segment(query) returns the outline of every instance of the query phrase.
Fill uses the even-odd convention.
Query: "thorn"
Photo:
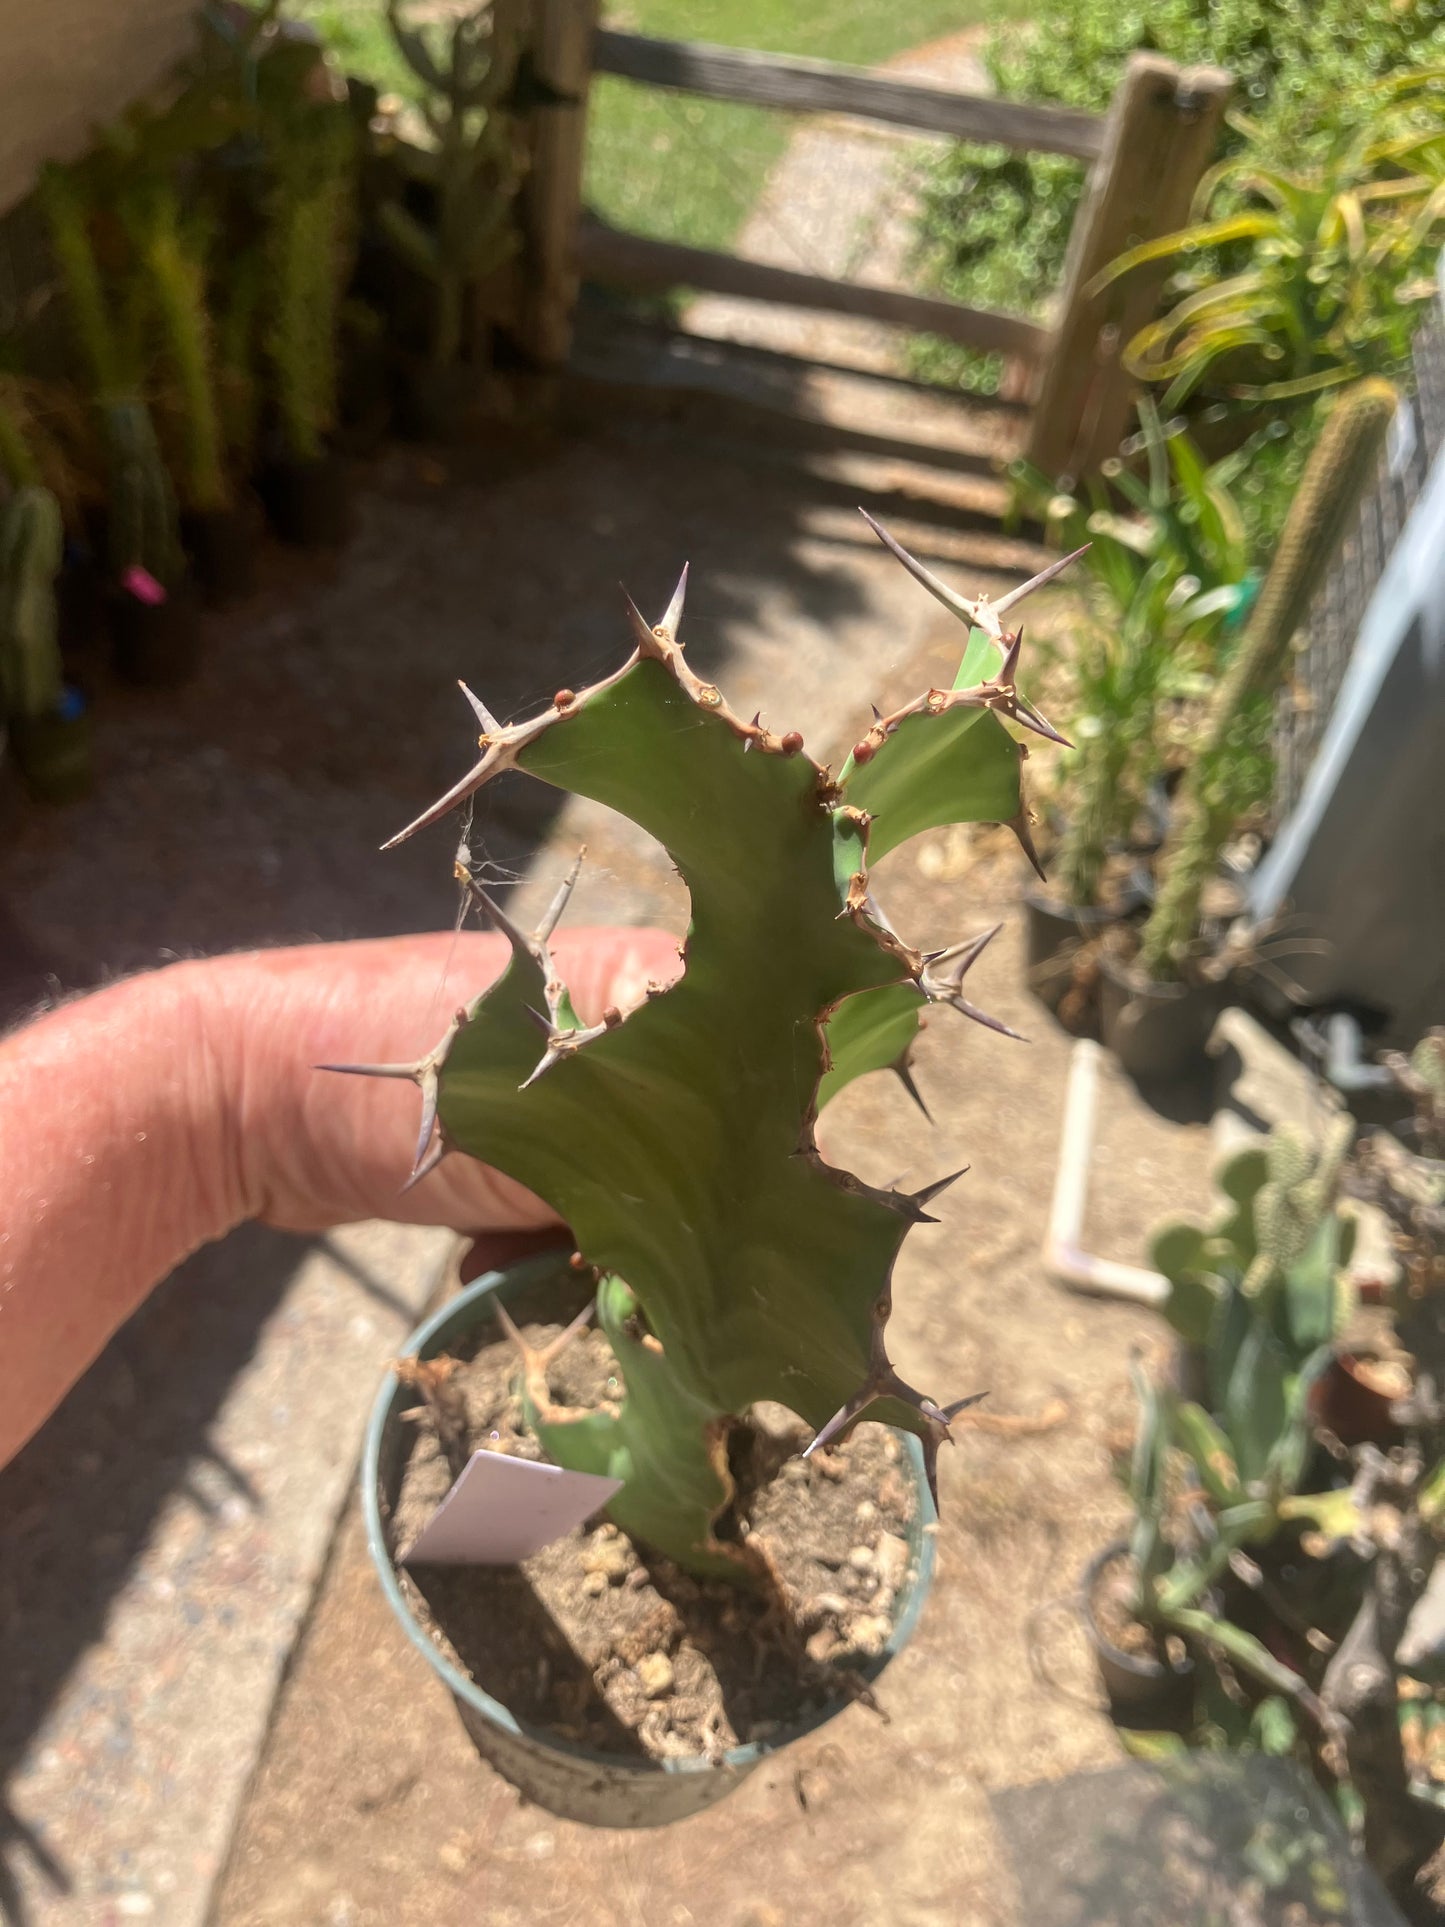
[[[1064,748],[1073,750],[1074,744],[1051,725],[1030,701],[1016,693],[1013,714],[1017,723]]]
[[[999,684],[1011,686],[1015,680],[1023,635],[1021,627],[1007,643],[1003,660],[993,680]]]
[[[316,1065],[314,1069],[333,1073],[395,1079],[404,1079],[414,1082],[420,1082],[423,1066],[415,1065],[325,1063]]]
[[[490,736],[500,732],[502,726],[481,700],[464,681],[459,680],[458,686],[472,709],[481,726],[484,735]]]
[[[481,787],[494,765],[484,756],[462,779],[426,810],[380,846],[383,851],[389,851],[439,819]]]
[[[916,580],[956,615],[971,625],[976,622],[978,615],[978,604],[959,596],[901,546],[891,534],[865,510],[860,508],[860,513],[873,531],[884,545]]]
[[[405,1195],[432,1173],[449,1153],[450,1147],[443,1140],[439,1140],[429,1158],[417,1165],[400,1190],[400,1195]]]
[[[1034,591],[1057,577],[1092,547],[1092,543],[1086,543],[1071,553],[1059,559],[1029,580],[1008,593],[991,606],[994,614],[1000,617]]]
[[[663,660],[663,653],[657,637],[625,589],[623,593],[627,616],[640,656]]]
[[[806,1460],[816,1451],[824,1447],[850,1425],[864,1408],[875,1399],[876,1395],[871,1383],[867,1383],[842,1406],[815,1435],[801,1455]]]
[[[923,1187],[918,1191],[908,1195],[913,1203],[920,1206],[926,1205],[956,1182],[970,1167],[965,1166],[950,1174]]]
[[[429,1065],[420,1080],[423,1101],[419,1130],[413,1162],[413,1172],[421,1168],[436,1124],[438,1097],[438,1079],[436,1066]]]
[[[902,1084],[905,1090],[930,1124],[935,1123],[922,1097],[906,1055],[889,1067]]]
[[[524,1005],[523,1009],[526,1015],[543,1033],[548,1039],[550,1043],[558,1034],[550,1018],[530,1005]]]
[[[1004,925],[1000,921],[975,937],[945,947],[925,955],[924,961],[927,966],[946,961],[955,965],[949,974],[953,982],[960,983],[984,950],[999,933]]]
[[[585,843],[580,848],[571,868],[544,915],[536,931],[534,940],[539,946],[546,944],[554,932],[566,908],[576,884],[586,853]]]
[[[990,1395],[986,1391],[962,1398],[943,1408],[942,1417],[945,1423],[951,1422],[959,1413],[980,1403]]]
[[[468,878],[468,888],[472,896],[483,907],[492,923],[508,940],[514,951],[535,960],[534,945],[512,922],[500,905],[479,885]]]
[[[989,1029],[1014,1041],[1029,1042],[1026,1036],[985,1012],[960,995],[954,995],[938,1000],[943,1001],[963,1015]]]
[[[1025,808],[1021,805],[1018,814],[1005,825],[1012,830],[1025,854],[1041,881],[1048,881],[1034,844],[1029,826]]]
[[[666,632],[673,641],[677,641],[677,635],[683,612],[689,573],[689,565],[685,563],[669,604],[657,626]]]
[[[875,724],[881,726],[884,719],[881,711],[878,705],[874,702],[869,704],[874,718]]]

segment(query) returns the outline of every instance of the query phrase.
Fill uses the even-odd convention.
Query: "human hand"
[[[372,1217],[451,1227],[474,1238],[469,1273],[505,1255],[508,1239],[556,1231],[555,1213],[515,1183],[459,1154],[404,1192],[415,1149],[420,1099],[409,1082],[328,1075],[314,1067],[327,1062],[413,1062],[436,1043],[457,1004],[468,1002],[502,971],[508,955],[506,941],[492,934],[446,932],[235,955],[179,964],[120,983],[62,1008],[0,1042],[0,1232],[0,1465],[31,1434],[142,1298],[190,1252],[252,1217],[285,1229],[313,1231]],[[680,968],[674,941],[654,931],[604,929],[558,934],[552,952],[584,1021],[640,1001],[649,980],[670,981]]]

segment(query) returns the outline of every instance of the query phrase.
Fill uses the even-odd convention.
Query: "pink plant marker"
[[[167,601],[167,590],[149,571],[138,565],[132,565],[121,576],[121,587],[136,599],[149,606],[159,606]]]

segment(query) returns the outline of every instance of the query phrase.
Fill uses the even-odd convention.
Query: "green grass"
[[[585,186],[588,201],[604,219],[640,233],[721,249],[731,242],[796,124],[795,117],[756,108],[673,94],[604,76],[595,81],[591,97]],[[609,11],[607,23],[662,38],[697,40],[869,66],[965,27],[1025,13],[1030,0],[633,0],[631,5]],[[406,92],[409,80],[391,45],[380,0],[292,0],[291,12],[317,26],[349,69],[391,90]]]

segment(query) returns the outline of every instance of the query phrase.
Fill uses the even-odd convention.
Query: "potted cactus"
[[[513,204],[524,173],[525,151],[512,103],[519,79],[518,48],[499,43],[497,21],[490,3],[452,21],[441,49],[418,27],[407,26],[400,0],[388,0],[388,23],[399,53],[424,91],[421,111],[436,146],[428,150],[397,149],[408,161],[403,192],[384,197],[376,214],[382,232],[400,260],[430,290],[428,338],[424,354],[405,358],[402,427],[425,438],[453,438],[466,426],[488,351],[481,293],[515,255],[520,244]]]
[[[1373,474],[1399,397],[1390,383],[1371,378],[1343,392],[1326,421],[1287,516],[1276,553],[1237,650],[1214,692],[1173,809],[1169,833],[1156,867],[1156,899],[1133,956],[1123,952],[1102,956],[1100,1000],[1103,1037],[1133,1076],[1165,1078],[1183,1075],[1198,1059],[1209,1029],[1223,1002],[1224,961],[1203,920],[1204,895],[1226,844],[1242,817],[1267,794],[1270,771],[1268,746],[1274,696],[1288,672],[1290,645],[1332,555]]]
[[[1171,762],[1176,714],[1213,672],[1221,643],[1251,592],[1244,521],[1231,491],[1249,450],[1207,467],[1179,423],[1164,423],[1147,395],[1139,403],[1142,475],[1116,461],[1086,500],[1061,492],[1027,464],[1014,465],[1015,502],[1038,513],[1062,549],[1086,547],[1090,618],[1070,658],[1075,712],[1068,729],[1074,747],[1059,768],[1062,821],[1049,888],[1025,893],[1028,981],[1037,996],[1068,1019],[1092,976],[1099,937],[1148,901],[1147,860],[1157,847],[1155,791]]]
[[[178,193],[168,181],[154,180],[128,198],[127,224],[157,320],[181,428],[181,532],[206,599],[219,607],[245,596],[252,586],[254,562],[253,526],[238,499],[229,469],[217,380],[216,342],[208,304],[207,244],[204,219],[184,214]]]
[[[0,507],[0,717],[9,751],[25,783],[36,796],[55,802],[71,801],[88,791],[92,776],[89,717],[83,696],[64,681],[58,634],[56,585],[63,559],[63,521],[55,496],[41,484],[27,449],[8,418],[0,410],[0,465],[9,475],[13,491]]]
[[[141,385],[134,314],[112,312],[91,232],[91,198],[84,169],[49,166],[41,174],[40,197],[68,304],[70,321],[84,365],[105,451],[107,492],[107,550],[116,668],[125,679],[145,686],[182,682],[194,669],[199,649],[199,629],[179,537],[177,505]]]
[[[486,1689],[456,1654],[445,1658],[400,1561],[399,1502],[415,1456],[402,1417],[415,1395],[392,1379],[381,1390],[363,1466],[371,1545],[387,1594],[417,1646],[447,1682],[478,1745],[533,1798],[599,1824],[646,1824],[681,1816],[725,1792],[769,1751],[847,1703],[908,1635],[928,1569],[927,1521],[937,1454],[959,1405],[935,1402],[897,1373],[886,1346],[894,1264],[905,1237],[952,1176],[909,1191],[876,1188],[826,1164],[814,1138],[818,1108],[865,1071],[905,1065],[923,1011],[940,1004],[991,1025],[965,996],[965,977],[993,931],[922,953],[892,929],[869,878],[884,853],[930,827],[977,820],[1007,822],[1029,848],[1014,725],[1048,733],[1014,681],[1020,645],[987,602],[965,602],[898,549],[908,569],[970,624],[958,678],[871,722],[836,776],[807,757],[800,736],[743,720],[686,662],[680,637],[684,585],[655,625],[627,604],[635,648],[621,668],[588,689],[562,690],[540,715],[504,728],[472,697],[482,732],[477,766],[401,835],[409,836],[512,768],[623,811],[664,844],[692,891],[681,981],[583,1027],[549,949],[567,892],[529,936],[460,869],[464,887],[511,943],[509,967],[414,1065],[333,1067],[413,1080],[423,1093],[418,1172],[451,1155],[481,1158],[546,1197],[570,1226],[604,1337],[601,1389],[590,1399],[566,1396],[567,1332],[545,1347],[524,1334],[516,1361],[519,1425],[557,1465],[621,1478],[605,1531],[618,1534],[598,1569],[667,1571],[698,1612],[721,1589],[723,1627],[753,1609],[775,1630],[748,1651],[760,1666],[778,1637],[798,1648],[792,1714],[682,1755],[645,1752],[647,1721],[616,1744]],[[751,1510],[773,1491],[823,1471],[863,1419],[898,1428],[908,1440],[889,1609],[831,1666],[807,1647],[772,1544]],[[449,1433],[453,1467],[482,1442],[445,1394],[511,1281],[484,1279],[417,1335],[403,1374]],[[759,1413],[783,1406],[813,1434],[794,1476],[758,1483],[768,1460]],[[526,1680],[549,1659],[541,1648],[524,1652]],[[685,1618],[676,1665],[696,1658]]]
[[[331,444],[338,418],[339,338],[343,298],[351,267],[359,141],[344,93],[315,43],[284,38],[256,63],[260,131],[265,148],[261,341],[274,403],[273,445],[260,479],[261,493],[275,530],[286,541],[305,547],[335,547],[344,542],[351,522],[346,470]]]

